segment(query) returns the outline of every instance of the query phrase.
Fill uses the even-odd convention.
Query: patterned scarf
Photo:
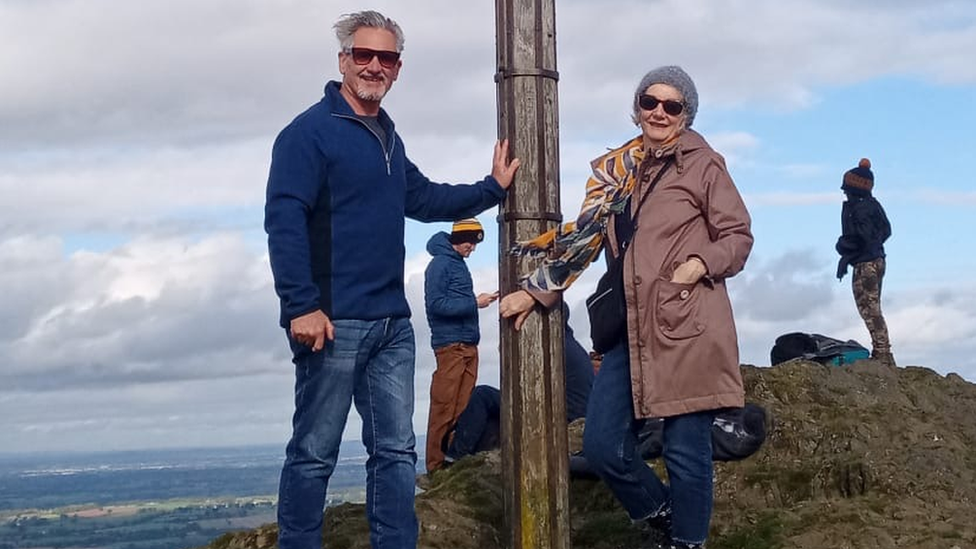
[[[612,215],[622,213],[636,185],[638,168],[644,157],[642,136],[638,136],[620,147],[591,162],[592,174],[586,185],[586,195],[580,212],[575,222],[568,222],[531,240],[519,242],[510,250],[514,256],[545,256],[538,269],[520,278],[524,288],[546,291],[566,290],[598,255],[603,248],[606,226]]]

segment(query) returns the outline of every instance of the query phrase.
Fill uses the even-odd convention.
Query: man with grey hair
[[[265,225],[276,292],[280,299],[280,323],[286,332],[296,369],[294,425],[280,479],[278,508],[279,548],[284,549],[320,549],[326,489],[336,465],[341,438],[353,402],[363,421],[362,439],[368,453],[366,509],[372,548],[416,548],[418,531],[414,499],[417,454],[413,429],[415,340],[404,290],[405,217],[426,221],[448,221],[473,216],[501,202],[520,162],[508,159],[507,142],[495,143],[491,176],[468,186],[433,183],[408,159],[391,118],[379,105],[400,72],[404,36],[396,22],[373,10],[344,15],[334,26],[341,49],[337,57],[342,80],[327,83],[323,99],[302,113],[280,132],[274,144],[266,198]]]

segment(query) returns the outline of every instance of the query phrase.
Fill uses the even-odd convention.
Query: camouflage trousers
[[[882,257],[871,261],[855,264],[852,280],[853,294],[857,308],[870,334],[872,342],[872,356],[890,356],[891,350],[887,326],[882,313],[880,300],[881,296],[882,281],[885,273],[886,260]]]

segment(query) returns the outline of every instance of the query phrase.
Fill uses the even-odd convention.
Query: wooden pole
[[[550,311],[536,311],[516,333],[508,320],[501,326],[502,455],[506,518],[512,549],[570,549],[568,510],[568,454],[565,405],[564,338],[562,311],[557,307]],[[537,260],[515,258],[508,253],[515,241],[529,239],[557,226],[561,220],[558,181],[558,127],[555,16],[554,0],[496,0],[497,44],[497,89],[499,137],[509,139],[511,151],[522,162],[514,185],[501,209],[499,237],[500,255],[500,287],[504,295],[518,289],[519,276],[532,268]]]

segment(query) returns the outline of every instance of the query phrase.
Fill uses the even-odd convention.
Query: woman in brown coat
[[[619,257],[624,242],[623,283],[627,314],[626,331],[605,354],[591,393],[584,436],[584,452],[589,462],[615,494],[632,519],[661,530],[672,547],[702,547],[707,536],[712,508],[712,467],[711,426],[716,410],[744,405],[735,328],[725,280],[741,271],[753,244],[748,213],[722,159],[691,126],[699,103],[694,81],[678,66],[665,66],[648,72],[634,91],[633,118],[643,134],[594,161],[583,208],[576,221],[516,247],[517,253],[546,255],[539,268],[523,278],[523,289],[503,297],[499,310],[504,318],[514,317],[517,330],[537,303],[550,308],[558,302],[560,295],[604,248],[610,257]],[[636,435],[645,417],[665,418],[663,455],[671,486],[665,485],[638,455]]]

